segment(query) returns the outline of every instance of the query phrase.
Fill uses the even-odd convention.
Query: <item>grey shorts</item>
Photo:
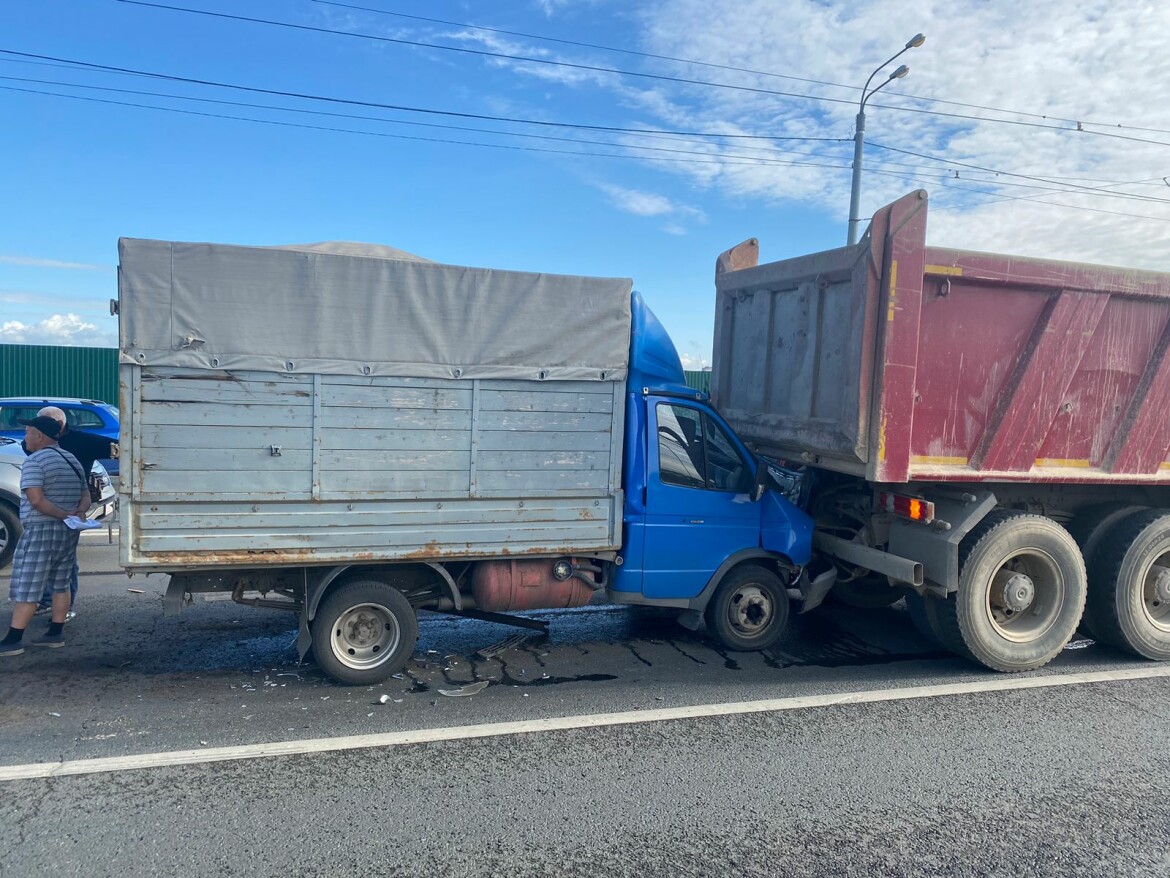
[[[69,591],[72,570],[75,562],[79,532],[70,529],[63,523],[55,520],[32,522],[26,525],[14,552],[9,593],[9,599],[14,602],[37,602],[46,591],[58,592]]]

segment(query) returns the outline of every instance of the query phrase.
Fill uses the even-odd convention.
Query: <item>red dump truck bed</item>
[[[721,255],[718,266],[712,386],[714,402],[740,435],[763,452],[887,483],[915,481],[1170,483],[1170,274],[925,246],[928,196],[919,190],[880,210],[859,245],[756,266],[754,239]]]

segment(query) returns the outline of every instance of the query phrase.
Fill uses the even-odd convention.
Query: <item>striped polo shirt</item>
[[[21,490],[20,519],[23,524],[58,520],[37,511],[28,500],[26,492],[28,488],[42,488],[46,498],[66,511],[72,512],[81,502],[83,490],[89,490],[80,474],[81,466],[74,456],[54,445],[31,454],[23,463],[21,477]]]

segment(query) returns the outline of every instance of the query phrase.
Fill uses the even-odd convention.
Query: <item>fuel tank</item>
[[[581,574],[571,573],[564,579],[565,570],[573,571],[576,567],[575,559],[529,559],[525,560],[498,560],[478,562],[472,574],[472,591],[477,609],[492,612],[578,607],[587,605],[595,590],[580,578]],[[562,579],[555,574],[559,569]]]

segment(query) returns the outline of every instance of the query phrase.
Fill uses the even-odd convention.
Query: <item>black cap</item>
[[[33,427],[52,439],[58,439],[61,431],[61,426],[59,422],[52,418],[47,416],[38,416],[31,419],[17,419],[19,424]]]

